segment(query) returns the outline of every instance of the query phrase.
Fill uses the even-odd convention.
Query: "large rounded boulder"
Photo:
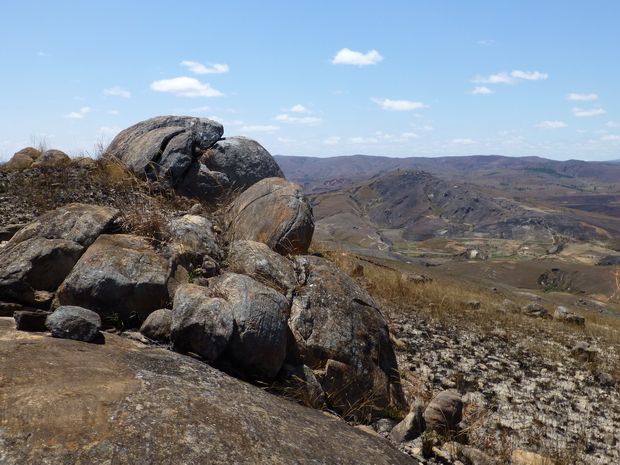
[[[297,357],[296,363],[303,363],[321,374],[321,383],[328,396],[332,408],[346,416],[366,415],[377,409],[386,408],[389,404],[402,405],[403,399],[396,359],[390,340],[387,323],[371,296],[355,281],[334,264],[321,257],[303,256],[296,259],[301,287],[293,301],[289,325],[295,341],[295,348],[291,350],[291,355]]]
[[[123,234],[111,235],[103,234],[95,241],[82,256],[59,288],[53,306],[66,305],[80,306],[95,311],[103,317],[108,317],[116,313],[125,323],[136,316],[143,320],[152,312],[165,306],[170,301],[171,271],[168,260],[158,254],[148,239],[141,237]]]
[[[209,280],[209,287],[215,295],[220,296],[231,305],[235,324],[233,333],[224,355],[238,371],[250,378],[273,379],[281,368],[286,355],[287,343],[287,320],[291,306],[284,296],[273,289],[245,275],[227,273]]]
[[[243,137],[223,138],[224,128],[220,123],[204,118],[181,116],[159,116],[139,123],[124,130],[115,137],[107,151],[107,156],[116,157],[133,172],[159,182],[168,188],[173,188],[180,195],[197,198],[208,201],[216,200],[223,195],[231,188],[244,189],[266,177],[283,176],[282,172],[272,156],[257,142]]]
[[[232,203],[227,212],[230,236],[234,240],[249,240],[263,243],[282,255],[295,254],[306,254],[310,245],[314,230],[314,220],[311,206],[301,187],[282,178],[267,178],[258,182],[246,190]]]
[[[211,148],[206,151],[200,160],[205,165],[211,170],[225,173],[233,188],[244,189],[265,178],[274,177],[285,178],[283,173],[273,157],[257,141],[244,137],[228,137],[219,141]]]

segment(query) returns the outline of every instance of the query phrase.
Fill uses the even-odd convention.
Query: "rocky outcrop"
[[[301,362],[316,370],[324,370],[321,382],[325,391],[330,396],[329,401],[335,410],[351,416],[362,416],[376,408],[386,408],[390,403],[399,406],[403,401],[396,360],[390,340],[386,321],[371,296],[358,284],[335,265],[322,257],[304,256],[296,259],[302,286],[293,301],[289,325],[296,344],[297,356]]]
[[[0,389],[3,411],[0,421],[0,462],[10,465],[43,463],[136,464],[192,463],[231,464],[331,463],[350,464],[371,463],[381,465],[415,464],[419,462],[403,454],[383,439],[349,426],[335,418],[268,394],[264,390],[235,379],[196,360],[164,349],[151,347],[111,334],[105,334],[105,344],[98,345],[65,339],[50,338],[40,334],[14,331],[12,319],[2,318],[0,322],[0,358],[3,362]]]
[[[301,188],[280,178],[267,178],[257,183],[243,193],[232,203],[227,212],[229,228],[229,233],[233,240],[248,240],[266,243],[270,248],[283,255],[292,254],[307,254],[314,230],[314,223],[311,206]]]
[[[230,188],[243,189],[266,177],[283,176],[282,172],[270,154],[255,141],[245,138],[221,139],[225,128],[219,123],[208,119],[182,116],[160,116],[139,123],[119,133],[109,146],[106,154],[118,158],[133,172],[146,176],[176,190],[179,194],[206,200],[213,200],[222,195]]]
[[[27,147],[15,153],[11,159],[6,163],[2,167],[3,170],[18,169],[25,169],[31,167],[32,163],[41,155],[41,151],[32,147]]]
[[[50,168],[63,167],[68,165],[71,161],[70,157],[65,153],[59,150],[52,149],[44,152],[34,160],[30,167],[35,168]]]

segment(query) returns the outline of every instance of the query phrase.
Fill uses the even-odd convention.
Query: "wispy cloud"
[[[104,94],[108,95],[124,97],[125,98],[130,98],[132,94],[128,91],[118,86],[116,86],[108,89],[104,89]]]
[[[596,100],[599,98],[597,94],[592,93],[588,94],[584,94],[570,93],[571,94],[567,94],[566,98],[567,100],[578,101],[585,101]]]
[[[323,144],[328,145],[337,145],[340,143],[341,137],[337,136],[332,136],[322,141]]]
[[[314,126],[322,123],[323,120],[321,118],[313,117],[294,117],[287,114],[283,114],[275,117],[276,122],[277,121],[289,123],[299,123]]]
[[[480,45],[490,45],[494,43],[494,40],[479,40],[477,43]]]
[[[539,80],[543,80],[548,78],[548,73],[541,73],[537,71],[531,72],[526,72],[518,70],[514,70],[516,71],[512,71],[511,76],[515,78],[521,79],[538,81]]]
[[[471,145],[477,143],[473,140],[468,138],[466,139],[456,138],[451,141],[452,144],[465,145]]]
[[[606,111],[600,108],[590,109],[589,110],[578,108],[573,108],[571,109],[572,113],[576,116],[583,117],[589,117],[601,115],[606,113]]]
[[[189,61],[182,61],[181,64],[183,66],[187,66],[192,73],[197,74],[220,74],[225,73],[229,71],[229,66],[226,64],[212,64],[208,63],[207,66],[197,62]]]
[[[496,92],[490,89],[485,86],[476,86],[474,90],[470,92],[472,93],[470,94],[491,94]]]
[[[296,112],[305,113],[310,112],[302,105],[300,103],[289,108],[285,108],[284,111]]]
[[[171,79],[167,79],[156,81],[151,84],[150,88],[155,91],[172,93],[177,96],[194,97],[210,97],[223,96],[223,93],[214,89],[207,83],[202,83],[195,78],[187,77],[178,77]]]
[[[72,119],[83,119],[87,113],[88,113],[92,110],[88,107],[82,107],[79,112],[72,112],[62,116],[65,118]]]
[[[347,64],[360,66],[371,65],[375,65],[382,61],[383,58],[376,50],[372,50],[364,54],[360,52],[353,51],[347,48],[344,48],[339,51],[331,61],[332,64]]]
[[[620,127],[620,122],[616,122],[610,121],[606,123],[606,126],[611,127]]]
[[[503,72],[485,77],[478,75],[471,82],[478,83],[496,84],[500,83],[511,84],[515,84],[519,79],[535,81],[546,79],[548,78],[548,73],[541,73],[537,71],[529,72],[518,70],[513,70],[510,74]]]
[[[281,128],[278,126],[269,125],[263,126],[256,125],[253,125],[249,126],[244,126],[239,130],[242,132],[249,132],[272,133],[279,130]]]
[[[608,135],[606,136],[601,137],[602,142],[603,141],[620,141],[620,136],[616,135]]]
[[[385,99],[371,98],[371,101],[375,102],[383,109],[389,111],[409,111],[430,106],[420,102],[415,102],[403,100],[395,100]]]
[[[567,127],[567,124],[563,122],[559,121],[544,121],[534,126],[539,127],[545,129],[555,129]]]
[[[406,132],[407,133],[402,133],[402,137],[407,139],[418,138],[422,137],[414,133]]]

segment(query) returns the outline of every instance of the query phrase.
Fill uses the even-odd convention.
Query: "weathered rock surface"
[[[404,419],[395,426],[390,432],[390,438],[395,442],[399,443],[412,440],[420,436],[426,429],[426,423],[424,417],[423,404],[420,402],[414,402],[409,412]]]
[[[148,338],[155,341],[166,342],[169,340],[172,326],[172,310],[168,309],[159,309],[156,310],[148,316],[141,326],[139,331]]]
[[[298,185],[290,183],[281,178],[267,178],[255,184],[243,193],[233,202],[228,210],[228,219],[231,238],[235,240],[248,240],[266,243],[270,248],[283,255],[292,254],[306,254],[310,245],[314,229],[314,223],[311,206],[303,191]]]
[[[190,258],[201,258],[208,256],[218,259],[222,258],[222,251],[218,243],[213,230],[213,223],[203,216],[188,214],[170,221],[168,231],[171,237],[170,242],[170,246],[177,255],[185,255]]]
[[[585,317],[582,315],[571,311],[567,308],[563,306],[558,306],[553,314],[553,319],[564,322],[568,324],[585,327]]]
[[[224,129],[221,124],[205,118],[200,118],[180,116],[160,116],[140,122],[120,132],[111,143],[108,148],[107,153],[118,158],[129,168],[137,173],[145,173],[151,178],[169,177],[176,185],[193,163],[197,163],[196,159],[200,152],[209,148],[222,137]]]
[[[31,166],[32,168],[55,167],[63,167],[68,165],[71,161],[70,157],[65,153],[59,150],[52,149],[44,152],[34,160]]]
[[[36,291],[55,291],[78,261],[84,249],[81,245],[69,240],[57,239],[31,238],[21,242],[11,243],[0,250],[0,298],[36,307],[40,304]]]
[[[87,342],[91,342],[95,340],[101,327],[101,319],[98,314],[90,310],[84,308],[73,306],[60,306],[52,314],[47,317],[45,324],[47,328],[51,333],[53,337],[70,339]]]
[[[3,409],[0,418],[0,462],[12,465],[31,463],[53,463],[126,464],[147,463],[274,464],[287,463],[350,464],[371,463],[380,465],[415,464],[419,462],[403,454],[383,439],[353,428],[338,420],[271,395],[258,388],[230,377],[198,361],[164,349],[150,347],[110,334],[105,335],[105,344],[97,345],[13,330],[13,319],[0,319],[0,354],[3,381],[0,388]]]
[[[171,280],[168,260],[157,254],[148,239],[124,234],[101,235],[87,250],[58,289],[54,307],[62,305],[73,305],[91,309],[105,318],[116,312],[124,321],[128,321],[133,312],[143,319],[155,310],[164,307],[170,300],[169,284]]]
[[[41,216],[17,232],[9,242],[8,247],[33,237],[49,239],[62,239],[72,241],[86,247],[90,246],[99,235],[109,230],[119,213],[117,209],[77,203],[73,203],[47,213]]]
[[[227,273],[209,280],[209,286],[215,295],[219,295],[231,305],[235,324],[230,342],[224,355],[234,363],[235,369],[252,378],[273,379],[281,368],[286,355],[288,326],[287,319],[290,312],[290,303],[284,296],[273,289],[245,275]]]
[[[15,321],[16,329],[21,331],[44,332],[48,330],[45,324],[47,317],[52,313],[48,311],[38,310],[35,311],[31,310],[16,310],[13,314]]]
[[[284,294],[292,297],[292,293],[298,284],[293,262],[272,250],[265,244],[253,241],[234,241],[230,247],[230,251],[228,256],[229,268],[232,272],[250,276],[257,280],[266,284]]]
[[[27,147],[15,153],[11,159],[6,163],[2,167],[3,170],[16,169],[24,169],[29,168],[36,159],[41,155],[41,151],[38,150],[32,147]]]
[[[245,137],[228,137],[219,141],[203,154],[199,160],[211,170],[224,173],[230,182],[232,188],[244,189],[265,178],[276,177],[285,177],[272,155],[257,142]]]
[[[449,390],[440,393],[434,397],[425,410],[423,414],[427,429],[436,431],[445,434],[448,432],[458,432],[463,413],[463,402],[460,394],[455,390]]]
[[[178,287],[174,300],[170,338],[176,350],[183,353],[192,352],[200,356],[207,362],[214,362],[227,347],[233,334],[234,325],[233,312],[231,305],[222,298],[215,298],[212,292],[207,288],[191,284],[185,284]]]
[[[302,286],[293,301],[289,325],[296,344],[296,355],[300,361],[313,369],[325,369],[322,385],[337,411],[342,412],[364,408],[386,407],[390,402],[400,406],[403,400],[399,382],[396,359],[391,345],[386,321],[372,298],[361,286],[332,263],[320,257],[304,256],[297,258],[295,262],[300,271],[300,282]],[[373,399],[367,398],[371,392]]]

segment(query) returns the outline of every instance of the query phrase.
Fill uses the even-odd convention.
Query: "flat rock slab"
[[[12,318],[0,318],[0,358],[2,382],[0,386],[0,464],[44,463],[135,464],[177,463],[242,464],[310,463],[315,464],[418,464],[416,460],[400,452],[387,441],[349,426],[320,412],[305,408],[269,394],[260,389],[230,377],[198,361],[164,349],[151,347],[110,334],[105,334],[105,345],[95,345],[37,334],[15,331]]]

